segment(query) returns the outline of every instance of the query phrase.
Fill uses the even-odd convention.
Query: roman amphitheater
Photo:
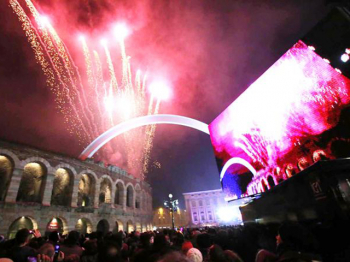
[[[91,160],[83,161],[72,158],[39,150],[16,144],[0,141],[0,234],[12,238],[19,228],[39,229],[42,234],[55,230],[65,234],[69,231],[74,229],[84,233],[89,233],[93,231],[99,231],[106,232],[114,230],[123,230],[129,232],[133,230],[144,231],[152,228],[152,190],[148,183],[134,178],[123,169],[111,165],[106,167],[101,163],[95,163]]]

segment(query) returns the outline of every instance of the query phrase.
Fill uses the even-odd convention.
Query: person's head
[[[140,237],[140,241],[143,247],[147,247],[151,245],[151,236],[152,238],[151,234],[147,233],[149,232],[145,232],[141,234]]]
[[[203,261],[203,257],[201,253],[198,249],[194,248],[190,248],[192,249],[189,249],[186,255],[190,262],[201,262]]]
[[[56,231],[54,231],[50,233],[48,237],[49,241],[53,242],[55,243],[59,241],[58,232]]]
[[[224,253],[225,259],[226,257],[226,262],[243,262],[243,260],[234,252],[230,250],[225,250]]]
[[[279,227],[278,234],[276,237],[276,244],[279,245],[282,243],[290,247],[293,247],[298,249],[302,248],[305,235],[306,232],[304,228],[300,225],[296,223],[287,222],[283,224]]]
[[[200,249],[205,249],[209,248],[212,244],[212,240],[210,235],[206,233],[202,233],[197,236],[197,244]]]
[[[116,262],[121,261],[121,248],[116,242],[106,241],[99,247],[98,257],[98,261],[109,262]]]
[[[225,262],[226,260],[224,252],[220,246],[218,245],[213,245],[211,246],[210,246],[208,254],[209,254],[209,261],[212,262]]]
[[[30,233],[28,229],[24,228],[22,229],[20,229],[16,234],[15,239],[17,244],[20,245],[24,245],[28,243],[29,241]]]
[[[67,244],[72,245],[74,245],[78,243],[80,235],[79,232],[75,231],[70,231],[66,240]]]
[[[190,250],[192,247],[193,249],[193,245],[192,242],[188,241],[186,242],[184,242],[182,246],[182,250],[183,254],[184,254],[186,255],[189,249]]]
[[[189,262],[189,261],[186,256],[178,252],[174,252],[176,251],[168,253],[163,257],[160,259],[156,261],[158,262]]]
[[[95,240],[89,240],[84,243],[85,254],[90,255],[95,255],[98,251],[97,240],[93,239]]]
[[[182,233],[181,232],[177,232],[174,237],[173,241],[174,245],[181,247],[184,242],[184,237]]]
[[[158,250],[160,250],[167,247],[168,243],[166,239],[165,235],[161,234],[157,234],[154,239],[154,242],[153,247]]]

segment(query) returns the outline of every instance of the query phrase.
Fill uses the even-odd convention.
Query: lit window
[[[194,201],[191,202],[192,207],[196,207],[196,202]]]
[[[202,200],[199,200],[199,206],[203,206],[203,204]]]
[[[211,211],[208,211],[208,217],[209,221],[212,221],[213,220],[212,217]]]
[[[196,223],[198,221],[197,214],[197,212],[193,212],[193,219]]]

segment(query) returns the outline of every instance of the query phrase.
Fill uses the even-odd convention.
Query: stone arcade
[[[0,233],[11,238],[19,228],[39,229],[42,234],[53,230],[57,230],[64,234],[71,230],[75,229],[83,233],[97,230],[104,232],[115,230],[131,231],[136,230],[143,231],[152,229],[152,190],[149,184],[134,178],[124,170],[114,166],[105,167],[102,163],[98,164],[91,161],[83,162],[72,158],[2,141],[0,141]]]

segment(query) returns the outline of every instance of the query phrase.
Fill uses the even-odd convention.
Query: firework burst
[[[80,35],[81,53],[85,62],[85,70],[81,75],[70,54],[68,49],[48,19],[39,13],[31,0],[25,0],[23,8],[17,0],[9,0],[10,5],[20,22],[37,61],[46,77],[46,82],[55,96],[56,107],[62,114],[69,133],[75,135],[81,145],[85,146],[100,134],[115,125],[128,119],[149,114],[158,114],[161,101],[165,92],[156,85],[150,98],[146,94],[146,74],[142,75],[141,70],[137,70],[134,78],[130,61],[130,57],[127,55],[124,40],[129,33],[126,26],[121,24],[115,27],[115,44],[120,49],[121,65],[121,80],[118,84],[115,62],[106,41],[102,39],[103,53],[90,49],[88,39]],[[127,166],[130,173],[139,178],[143,179],[148,170],[152,145],[156,126],[152,125],[134,130],[124,134],[124,145],[127,157]],[[116,147],[121,145],[112,140],[109,145],[101,149],[97,157],[104,162],[114,164],[111,157],[117,153]],[[107,67],[107,74],[104,73],[104,67]]]

